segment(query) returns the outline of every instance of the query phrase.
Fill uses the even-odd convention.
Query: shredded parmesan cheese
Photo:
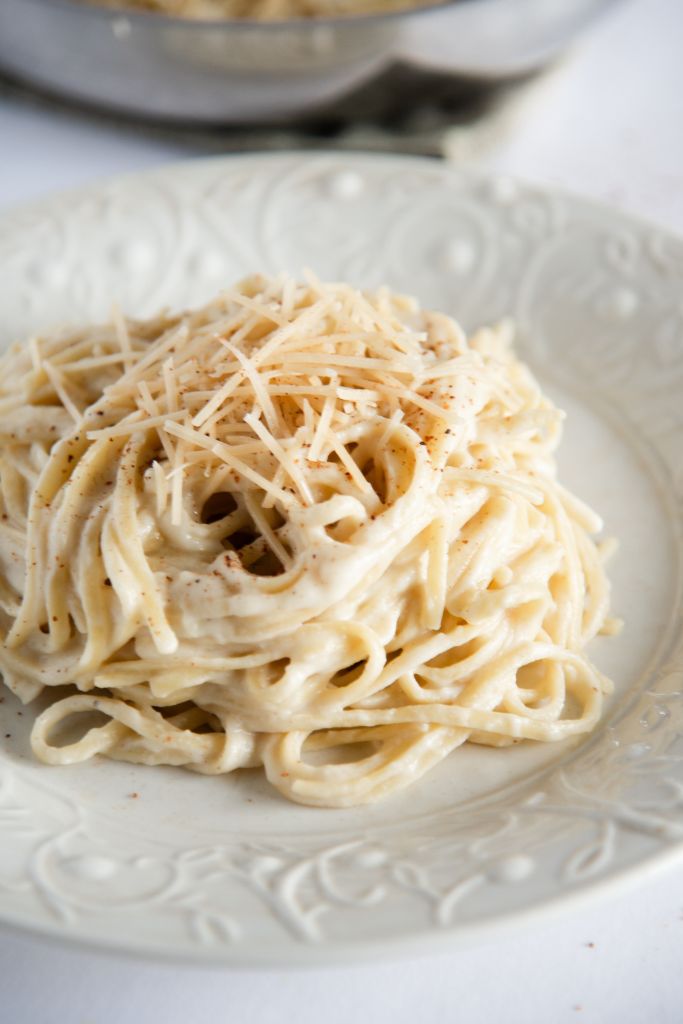
[[[562,418],[511,350],[509,326],[481,331],[468,340],[456,323],[385,289],[373,296],[308,275],[306,283],[255,276],[222,293],[204,309],[142,322],[127,320],[115,309],[111,325],[31,340],[4,356],[0,380],[0,585],[4,607],[0,666],[6,683],[26,701],[54,685],[71,685],[37,718],[31,735],[34,754],[48,763],[74,763],[98,754],[134,762],[179,764],[208,774],[261,765],[271,783],[292,800],[314,805],[347,806],[373,801],[411,783],[464,742],[503,746],[522,740],[554,741],[593,729],[610,685],[587,658],[584,647],[595,634],[616,632],[603,565],[611,546],[593,541],[600,518],[557,483],[553,457]],[[62,721],[96,710],[108,718],[65,746],[52,734]],[[355,756],[359,743],[368,743],[371,753]]]

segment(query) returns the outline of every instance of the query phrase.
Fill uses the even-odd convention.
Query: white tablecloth
[[[306,971],[198,969],[138,962],[59,947],[14,934],[0,933],[0,1024],[183,1024],[211,1019],[258,1024],[345,1024],[355,1018],[396,1024],[490,1020],[507,1024],[641,1024],[681,1024],[683,1013],[683,856],[681,866],[656,877],[643,877],[638,887],[616,898],[597,900],[595,905],[529,925],[480,947],[394,964]],[[628,0],[597,27],[528,100],[515,132],[486,154],[485,168],[591,195],[683,232],[683,3],[679,0]],[[11,97],[0,101],[0,205],[12,204],[106,175],[135,170],[201,152],[201,145],[159,137],[148,139],[139,130],[113,126],[76,113],[50,111]]]

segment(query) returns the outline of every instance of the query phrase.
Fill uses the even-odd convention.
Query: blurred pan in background
[[[270,21],[185,19],[92,5],[71,0],[0,0],[0,68],[14,77],[69,99],[156,121],[236,125],[281,124],[323,118],[336,110],[352,111],[355,95],[361,112],[375,82],[382,82],[381,103],[409,102],[410,88],[394,93],[391,81],[423,83],[454,80],[465,84],[499,82],[529,73],[553,58],[615,0],[461,0],[380,14]]]

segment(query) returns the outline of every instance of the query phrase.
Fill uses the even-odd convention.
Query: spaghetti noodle
[[[553,457],[562,418],[512,351],[509,325],[480,330],[469,341],[454,321],[384,289],[367,295],[347,285],[255,276],[230,289],[202,310],[140,322],[117,317],[108,325],[34,339],[3,356],[0,395],[0,666],[6,684],[24,701],[57,694],[33,725],[32,751],[49,765],[81,762],[97,754],[137,763],[179,765],[209,774],[262,765],[270,782],[289,799],[312,805],[347,806],[369,802],[409,785],[465,742],[502,746],[525,740],[554,741],[591,730],[598,720],[609,684],[584,655],[585,644],[598,633],[612,631],[602,549],[592,540],[601,520],[557,482]],[[64,738],[80,722],[80,735]]]
[[[199,20],[238,20],[275,21],[306,18],[330,18],[387,13],[430,5],[435,0],[87,0],[91,4],[148,13]]]

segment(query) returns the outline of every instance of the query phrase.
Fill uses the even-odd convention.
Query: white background
[[[683,1019],[683,854],[680,867],[643,880],[637,888],[575,911],[514,930],[485,945],[405,962],[326,970],[262,971],[203,969],[135,962],[48,944],[14,934],[0,934],[0,1024],[189,1024],[211,1018],[236,1024],[351,1024],[355,1017],[364,1022],[494,1022],[498,1024],[679,1024]],[[626,0],[577,47],[522,106],[515,131],[480,160],[483,167],[591,195],[683,232],[683,2],[679,0]],[[79,115],[36,107],[17,97],[0,100],[0,205],[9,205],[103,176],[140,169],[202,152],[201,145],[159,137],[147,140],[142,132]]]

